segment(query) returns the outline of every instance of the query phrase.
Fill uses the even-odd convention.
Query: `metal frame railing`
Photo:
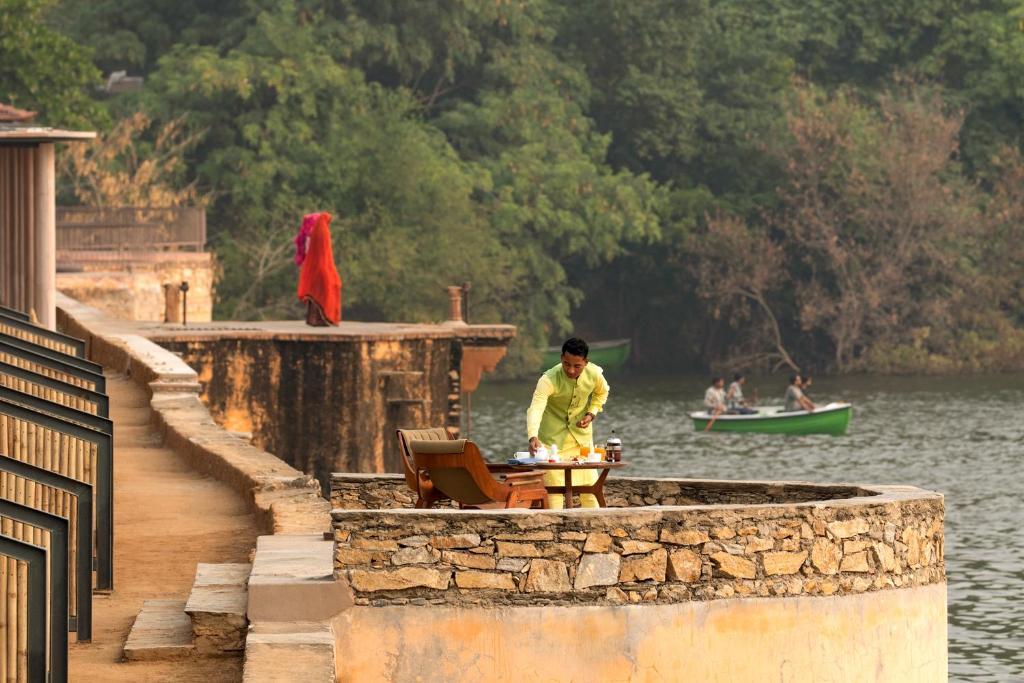
[[[77,604],[74,618],[68,621],[70,630],[75,631],[79,642],[91,641],[92,629],[92,524],[80,522],[75,530],[73,541],[78,561],[75,566]],[[78,520],[91,520],[93,513],[93,487],[88,484],[0,454],[0,472],[66,493],[75,499],[75,512]]]
[[[40,410],[28,408],[21,404],[0,398],[0,414],[29,423],[95,446],[96,450],[96,468],[93,481],[95,488],[95,516],[97,589],[113,590],[113,469],[112,434],[102,432]],[[29,399],[37,398],[25,395]]]
[[[68,673],[68,632],[71,626],[68,594],[69,576],[69,521],[63,517],[45,512],[10,501],[0,500],[0,517],[41,529],[48,533],[49,573],[49,584],[48,597],[50,602],[51,622],[54,626],[51,630],[50,657],[50,680],[66,681]]]
[[[0,399],[21,404],[28,408],[52,414],[56,417],[75,422],[107,435],[112,441],[113,435],[113,424],[110,419],[55,402],[49,399],[37,396],[8,387],[0,386]]]
[[[33,681],[47,681],[47,662],[49,650],[47,643],[47,552],[44,548],[0,534],[0,554],[28,564],[28,571],[26,592],[28,610],[26,617],[27,653],[26,680]],[[16,623],[7,627],[18,629]]]
[[[0,311],[0,331],[34,343],[84,359],[86,351],[85,341],[74,337],[50,330]],[[12,334],[3,328],[6,327],[16,332]],[[28,338],[33,335],[40,339]]]
[[[0,359],[0,377],[9,377],[21,382],[30,384],[40,388],[39,391],[50,391],[86,403],[92,404],[95,408],[94,414],[104,417],[109,417],[109,399],[106,394],[101,393],[58,379],[46,376],[5,362]],[[30,392],[17,386],[10,387],[37,396],[40,394]]]
[[[27,314],[19,310],[0,305],[0,313],[26,321],[30,321],[30,316]]]
[[[15,339],[14,341],[23,343],[10,343],[8,335],[0,334],[0,361],[4,354],[17,358],[27,364],[38,366],[52,372],[64,375],[67,379],[57,377],[65,381],[77,380],[92,385],[84,387],[100,393],[106,393],[106,383],[104,375],[93,370],[84,370],[78,366],[70,364],[52,355],[40,353],[33,349],[30,343]]]

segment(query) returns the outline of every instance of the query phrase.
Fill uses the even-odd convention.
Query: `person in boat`
[[[790,383],[786,390],[785,397],[784,412],[791,412],[805,410],[811,413],[815,408],[814,404],[805,396],[801,388],[802,384],[802,379],[799,374],[795,374],[790,377]]]
[[[710,386],[706,389],[704,399],[704,407],[708,414],[713,415],[719,415],[725,412],[727,408],[726,403],[726,393],[724,387],[724,379],[718,375],[712,378]]]
[[[725,396],[726,414],[743,415],[756,414],[756,410],[750,408],[744,397],[742,389],[743,384],[745,384],[746,378],[743,373],[737,372],[733,374],[733,380],[729,386]]]
[[[594,448],[592,423],[597,415],[602,411],[610,392],[610,387],[604,376],[602,368],[588,361],[589,347],[584,340],[573,337],[562,344],[560,363],[547,370],[538,380],[530,405],[526,413],[527,433],[530,453],[535,454],[542,444],[557,446],[559,460],[568,461],[580,456],[581,447]],[[596,483],[598,470],[573,471],[573,483],[585,486]],[[547,486],[564,486],[564,471],[545,471],[544,481]],[[564,494],[548,494],[548,508],[559,509],[564,508]],[[598,502],[594,494],[580,494],[581,507],[598,507]]]
[[[305,215],[299,232],[295,238],[296,251],[295,262],[300,269],[297,297],[307,305],[306,323],[311,326],[339,325],[341,318],[341,279],[335,266],[329,226],[332,216],[329,212],[319,212]]]

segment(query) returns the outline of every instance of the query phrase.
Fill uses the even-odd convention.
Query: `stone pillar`
[[[32,284],[34,291],[34,308],[40,324],[54,330],[56,326],[55,300],[56,258],[55,165],[55,147],[53,143],[42,143],[37,146],[35,153],[35,182],[34,278]]]
[[[450,286],[446,288],[449,296],[449,311],[448,320],[444,323],[447,325],[465,325],[462,314],[462,299],[463,291],[461,286]]]

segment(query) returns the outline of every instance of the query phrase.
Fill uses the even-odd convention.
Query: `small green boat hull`
[[[720,416],[714,423],[709,431],[724,432],[785,434],[804,435],[813,434],[842,435],[846,433],[851,418],[852,408],[848,403],[835,408],[825,408],[810,413],[802,412],[796,414],[774,413],[749,417],[745,419],[737,419],[732,416]],[[710,419],[691,413],[695,431],[704,431]]]
[[[596,364],[606,371],[619,369],[624,366],[631,353],[631,339],[619,339],[595,342],[589,345],[588,360]],[[542,371],[549,369],[560,362],[561,354],[561,346],[549,347],[544,350],[542,358]]]

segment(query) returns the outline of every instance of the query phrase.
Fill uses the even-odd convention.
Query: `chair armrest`
[[[502,473],[520,471],[510,465],[499,463],[485,463],[489,472],[494,473]]]
[[[529,472],[523,472],[505,475],[504,483],[513,486],[530,486],[543,485],[544,472],[540,471],[533,471]]]

